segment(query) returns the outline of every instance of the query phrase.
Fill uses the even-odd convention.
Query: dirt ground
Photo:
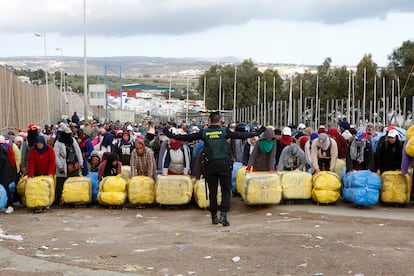
[[[0,247],[15,253],[15,260],[24,255],[43,262],[39,267],[28,267],[27,261],[16,267],[0,261],[0,275],[81,275],[74,268],[84,268],[129,275],[360,275],[412,275],[414,268],[414,203],[404,207],[386,206],[381,205],[360,209],[341,201],[331,206],[318,206],[309,201],[297,201],[294,205],[248,206],[238,197],[233,197],[231,211],[229,215],[230,226],[212,225],[209,212],[191,204],[176,208],[157,206],[139,209],[129,204],[120,209],[110,209],[97,205],[80,208],[67,206],[52,209],[44,213],[35,213],[24,207],[18,207],[13,215],[0,214],[0,227],[4,234],[22,236],[21,241],[6,237],[0,240]],[[46,267],[53,262],[73,266],[73,274]]]

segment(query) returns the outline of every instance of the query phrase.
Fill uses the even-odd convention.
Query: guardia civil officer
[[[204,150],[205,178],[207,182],[209,190],[210,211],[212,218],[212,224],[216,224],[220,223],[224,226],[229,226],[230,224],[227,218],[227,213],[230,208],[230,202],[232,186],[231,182],[232,162],[229,157],[227,139],[244,139],[257,136],[264,132],[266,129],[263,125],[258,131],[253,133],[236,131],[232,132],[227,128],[221,126],[221,117],[219,112],[212,112],[209,117],[210,123],[207,128],[203,128],[200,132],[186,135],[173,135],[166,127],[162,130],[167,137],[185,141],[200,140],[204,140]],[[220,220],[218,219],[217,214],[218,209],[217,198],[218,183],[220,183],[222,195],[221,210]]]

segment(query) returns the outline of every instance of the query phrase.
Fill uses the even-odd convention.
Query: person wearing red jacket
[[[56,167],[55,153],[52,147],[46,143],[45,137],[41,135],[36,137],[34,146],[30,150],[28,161],[28,177],[31,178],[37,176],[44,175],[53,176],[55,175]]]
[[[340,134],[336,128],[329,128],[328,133],[329,136],[334,139],[337,144],[338,150],[338,158],[341,159],[345,160],[347,155],[348,144],[343,136],[341,135]]]

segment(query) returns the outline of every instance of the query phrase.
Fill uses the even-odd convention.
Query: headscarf
[[[65,131],[61,131],[59,135],[58,141],[65,144],[67,146],[72,146],[73,142],[72,135],[71,133],[66,133]]]
[[[136,149],[136,153],[140,156],[144,155],[145,153],[144,154],[145,150],[145,144],[143,140],[142,139],[138,139],[136,142],[136,145],[141,145],[144,147],[144,151],[140,152],[137,151],[138,147],[136,146],[135,151]]]
[[[14,139],[14,143],[17,144],[19,142],[23,142],[23,140],[24,142],[23,137],[19,136],[16,136]]]
[[[110,173],[113,169],[117,167],[117,166],[118,165],[114,166],[111,164],[116,160],[118,160],[118,155],[116,153],[112,152],[107,152],[103,155],[105,156],[106,164],[104,172],[104,175],[110,175]]]
[[[87,138],[85,134],[83,133],[78,133],[78,139],[82,140],[79,143],[79,145],[81,149],[85,149],[86,147],[86,142]]]
[[[181,146],[186,142],[174,139],[170,140],[169,143],[170,149],[176,150],[177,149],[181,148]]]
[[[131,143],[131,136],[129,132],[127,131],[123,131],[122,133],[122,137],[120,141],[121,145],[126,145]],[[125,135],[128,135],[128,139],[126,141],[123,136]]]
[[[281,139],[280,140],[281,144],[285,146],[286,146],[290,145],[293,141],[293,137],[288,135],[282,135]]]
[[[339,133],[337,129],[335,128],[329,128],[328,133],[335,141],[337,141],[339,137]]]
[[[357,134],[355,138],[352,142],[350,146],[350,158],[360,163],[364,162],[364,155],[366,144],[366,139],[363,134],[362,132],[361,132]]]
[[[36,137],[34,146],[34,150],[40,154],[42,154],[48,150],[48,144],[47,146],[46,141],[43,135],[40,135]],[[37,143],[41,143],[43,144],[43,148],[41,148],[41,149],[37,147]]]
[[[36,129],[29,129],[27,133],[27,138],[28,144],[30,148],[33,146],[34,146],[36,138],[38,135],[38,130]]]

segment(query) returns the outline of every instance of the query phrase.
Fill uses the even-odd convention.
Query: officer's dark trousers
[[[218,187],[219,182],[220,184],[222,195],[221,212],[225,212],[229,211],[230,207],[231,189],[232,189],[231,180],[231,171],[229,167],[228,159],[226,158],[224,159],[218,159],[210,160],[209,164],[205,167],[206,173],[206,180],[208,184],[209,192],[210,208],[210,212],[215,213],[218,211],[217,197]]]

